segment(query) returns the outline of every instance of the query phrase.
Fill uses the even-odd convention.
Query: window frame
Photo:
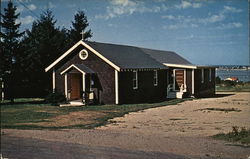
[[[154,70],[153,73],[153,80],[154,86],[158,86],[158,70]]]
[[[212,79],[212,69],[210,67],[209,72],[209,80],[211,83]]]
[[[205,74],[204,72],[205,72],[204,68],[203,67],[201,70],[201,83],[204,83],[205,76],[204,78]]]
[[[133,89],[138,89],[138,71],[137,70],[133,70],[132,83]],[[135,74],[135,79],[134,76],[134,72]],[[134,83],[134,81],[135,81],[135,82]],[[135,85],[134,86],[134,84],[135,84]]]

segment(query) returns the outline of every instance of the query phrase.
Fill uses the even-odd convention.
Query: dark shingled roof
[[[176,64],[188,65],[192,65],[192,63],[190,63],[190,62],[179,55],[177,53],[169,51],[164,51],[158,50],[146,49],[142,48],[142,49],[145,53],[150,55],[151,57],[155,59],[159,62],[161,63]]]
[[[165,51],[154,50],[142,48],[131,46],[113,44],[94,42],[88,42],[90,41],[86,42],[86,43],[101,54],[108,59],[113,63],[119,67],[123,69],[130,69],[151,68],[164,69],[168,68],[162,63],[181,64],[186,64],[190,65],[191,63],[183,58],[177,54],[173,52]]]
[[[95,73],[93,70],[82,64],[74,64],[75,66],[81,70],[86,73]]]

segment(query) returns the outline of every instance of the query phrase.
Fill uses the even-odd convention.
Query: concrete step
[[[173,99],[176,98],[176,92],[169,92],[167,96],[167,98]]]

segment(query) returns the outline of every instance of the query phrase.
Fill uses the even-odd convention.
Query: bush
[[[45,102],[48,103],[52,104],[53,105],[60,105],[58,104],[66,101],[66,100],[65,96],[62,94],[58,92],[56,92],[48,94],[46,98],[45,97]]]

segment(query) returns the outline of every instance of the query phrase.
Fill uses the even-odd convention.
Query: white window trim
[[[118,78],[119,80],[118,76],[118,72],[119,71],[115,70],[115,104],[119,104],[119,84],[118,81],[119,83]]]
[[[194,96],[194,91],[195,91],[194,87],[195,83],[195,73],[194,75],[195,71],[196,70],[192,69],[192,93]]]
[[[174,69],[173,72],[174,77],[172,78],[174,78],[173,81],[173,89],[174,91],[178,91],[180,90],[176,90],[175,87],[175,71],[178,70],[184,70],[184,86],[186,86],[186,69]]]
[[[68,83],[67,85],[68,78],[68,74],[66,72],[64,76],[65,80],[65,96],[67,100],[68,98]]]
[[[133,86],[133,89],[138,89],[138,71],[136,70],[134,70],[133,73],[135,72],[136,74],[135,78],[136,76],[135,80],[133,75],[133,84],[132,82]],[[136,82],[136,86],[134,86],[134,79]]]
[[[52,77],[52,81],[53,93],[55,93],[56,85],[56,80],[55,69],[53,69]]]
[[[79,58],[83,60],[87,59],[88,55],[88,51],[85,49],[84,49],[80,51],[79,54]],[[83,51],[86,55],[87,56],[82,56]]]
[[[201,83],[204,83],[204,69],[201,69]]]
[[[154,77],[153,78],[154,82],[154,86],[158,86],[158,71],[156,70],[154,70],[154,75],[153,73]],[[155,75],[156,75],[156,76],[155,77]],[[155,81],[155,79],[156,79],[156,80]],[[156,83],[155,84],[155,82],[156,82]]]

